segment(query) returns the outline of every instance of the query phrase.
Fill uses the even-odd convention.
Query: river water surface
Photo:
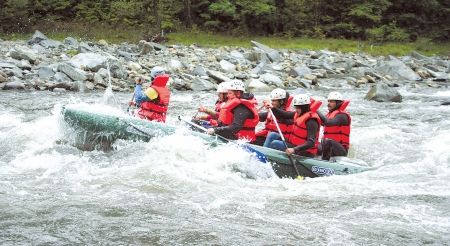
[[[365,162],[375,169],[359,174],[308,179],[303,181],[277,178],[270,168],[256,161],[251,155],[232,144],[211,148],[202,141],[182,130],[173,135],[154,139],[148,143],[117,140],[111,153],[82,151],[60,140],[69,138],[59,112],[63,104],[90,104],[94,108],[102,108],[103,93],[4,92],[0,93],[0,245],[30,244],[38,245],[83,244],[118,245],[131,244],[160,244],[165,245],[188,244],[251,245],[283,244],[302,245],[449,245],[450,239],[450,106],[440,106],[441,102],[450,98],[449,89],[435,90],[431,89],[411,90],[401,89],[403,103],[378,103],[363,100],[366,90],[343,91],[344,95],[352,100],[349,110],[353,117],[352,146],[350,156]],[[177,124],[177,115],[192,116],[201,102],[212,105],[214,94],[173,93],[168,123]],[[115,100],[109,100],[123,111],[131,95],[114,93]],[[328,90],[309,91],[323,100]],[[258,100],[265,96],[258,93]]]

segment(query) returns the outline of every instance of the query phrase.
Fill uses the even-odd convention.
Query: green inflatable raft
[[[62,108],[62,115],[65,122],[82,137],[84,142],[111,143],[118,139],[141,141],[148,141],[153,137],[169,135],[174,133],[180,127],[177,126],[144,120],[122,114],[113,114],[106,112],[99,112],[86,107],[78,107],[74,105],[68,105]],[[259,155],[264,155],[270,163],[276,174],[280,177],[298,178],[298,176],[305,177],[315,177],[335,175],[342,175],[363,172],[372,168],[351,161],[347,158],[339,159],[332,161],[327,161],[314,158],[310,158],[293,155],[292,159],[296,166],[299,173],[299,176],[288,157],[284,152],[255,145],[249,144],[245,144],[244,148]],[[191,131],[192,134],[201,138],[209,142],[212,146],[225,143],[226,140],[195,131]]]

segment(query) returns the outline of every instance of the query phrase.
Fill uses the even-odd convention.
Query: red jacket
[[[170,99],[170,92],[166,86],[169,79],[169,75],[164,74],[156,77],[151,86],[154,89],[158,92],[158,97],[154,100],[142,102],[140,108],[137,113],[140,118],[146,119],[152,121],[165,122],[166,118],[166,114],[167,112]]]
[[[229,125],[233,122],[234,116],[232,110],[241,104],[242,104],[250,110],[253,114],[253,119],[246,119],[243,126],[241,130],[235,134],[236,138],[241,139],[246,139],[252,142],[256,140],[255,132],[255,128],[259,121],[259,116],[255,106],[257,102],[255,98],[249,100],[245,99],[241,99],[235,98],[236,99],[229,100],[223,105],[221,111],[220,109],[219,117],[218,121],[223,125]]]
[[[272,131],[274,132],[278,132],[278,130],[270,112],[269,111],[265,122],[265,128],[260,131],[256,133],[256,136],[260,137],[266,137],[268,133]],[[288,124],[278,121],[278,124],[282,133],[286,139],[287,139],[292,129],[293,124]],[[290,96],[289,97],[286,103],[282,109],[282,110],[287,111],[291,111],[293,110],[291,106],[294,97]]]
[[[350,140],[351,122],[351,118],[350,114],[346,111],[345,110],[349,103],[349,101],[344,101],[339,108],[326,115],[327,119],[332,119],[338,114],[343,114],[347,115],[349,121],[349,125],[333,126],[324,126],[324,134],[323,138],[326,139],[326,138],[335,140],[336,141],[342,144],[344,148],[349,149],[350,145]]]

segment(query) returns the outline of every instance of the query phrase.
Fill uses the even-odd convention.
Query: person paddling
[[[351,118],[350,114],[346,111],[349,101],[343,99],[342,93],[336,92],[330,92],[328,96],[328,104],[327,106],[329,111],[326,116],[318,112],[319,117],[321,118],[324,129],[324,133],[323,140],[321,145],[322,151],[322,160],[329,160],[333,156],[347,156],[350,145]]]
[[[221,108],[226,103],[227,99],[228,83],[230,82],[223,82],[218,85],[217,92],[218,99],[216,101],[214,110],[209,109],[202,106],[198,107],[198,112],[206,113],[204,114],[206,115],[202,115],[194,117],[194,122],[207,121],[208,125],[211,126],[217,126],[217,122]]]
[[[137,117],[151,121],[165,122],[169,103],[171,94],[169,90],[166,86],[170,76],[166,74],[164,69],[160,66],[156,66],[151,69],[150,78],[151,76],[152,81],[151,85],[144,91],[142,89],[142,84],[144,81],[144,79],[140,78],[136,80],[136,85],[134,93],[134,101],[130,102],[130,105],[136,105],[138,108],[134,115]]]
[[[255,141],[256,138],[255,133],[255,128],[259,121],[259,116],[256,107],[257,102],[253,94],[245,93],[245,87],[243,82],[239,80],[233,80],[229,82],[227,90],[227,102],[222,107],[219,114],[218,123],[218,127],[212,127],[207,130],[207,134],[217,134],[228,139],[245,139],[251,142]]]
[[[280,110],[276,108],[272,108],[275,116],[275,111],[280,116],[276,119],[285,118],[285,119],[294,118],[294,124],[292,130],[287,139],[287,144],[288,148],[286,148],[279,133],[275,132],[269,133],[264,144],[264,147],[268,147],[280,150],[284,150],[288,155],[294,154],[310,157],[315,157],[317,153],[317,149],[319,142],[318,140],[321,121],[316,111],[318,107],[316,105],[321,102],[314,102],[314,106],[309,96],[305,94],[301,94],[294,97],[293,104],[295,107],[295,112],[280,112]]]
[[[264,105],[266,109],[270,109],[272,107],[278,109],[277,112],[293,111],[292,105],[293,97],[289,95],[289,93],[283,89],[279,88],[275,88],[270,94],[270,98],[271,102],[264,101]],[[256,133],[256,139],[255,144],[259,145],[263,145],[265,140],[267,136],[270,132],[277,132],[277,128],[273,118],[269,112],[259,112],[259,118],[260,122],[265,121],[265,127],[261,130]],[[275,116],[278,120],[278,124],[286,140],[292,128],[293,122],[293,118],[288,118],[278,117],[278,114],[274,112]]]

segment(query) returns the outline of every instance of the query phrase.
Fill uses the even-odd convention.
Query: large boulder
[[[260,80],[261,80],[267,84],[269,85],[273,85],[277,87],[283,87],[284,85],[283,81],[276,75],[270,73],[266,73],[260,76]]]
[[[247,87],[249,91],[254,92],[267,92],[271,91],[271,87],[270,87],[266,84],[262,82],[258,79],[251,79],[248,84]]]
[[[75,81],[83,81],[87,79],[86,73],[83,71],[77,68],[75,68],[66,63],[60,63],[58,66],[58,71],[59,71],[65,74],[70,78]]]
[[[309,67],[305,66],[298,66],[291,69],[291,71],[289,73],[290,76],[295,77],[302,77],[309,74],[312,74],[312,70]]]
[[[99,54],[95,53],[80,53],[71,58],[70,63],[71,65],[75,67],[83,70],[87,70],[95,72],[99,70],[101,68],[106,68],[106,66],[107,58]]]
[[[37,30],[36,30],[32,37],[27,43],[30,45],[37,43],[39,43],[44,40],[48,40],[48,39],[44,34]]]
[[[41,41],[39,44],[44,47],[48,49],[51,48],[63,48],[64,46],[64,44],[62,42],[54,40],[48,39]]]
[[[196,77],[191,81],[190,88],[191,90],[196,91],[206,91],[215,90],[216,86],[214,84],[207,80],[197,77]]]
[[[38,56],[37,52],[34,50],[24,46],[16,46],[16,47],[11,49],[10,52],[10,56],[15,59],[20,60],[28,60],[28,61],[33,63],[37,60]]]
[[[51,67],[46,66],[44,67],[39,68],[38,73],[39,78],[44,79],[48,79],[55,75],[55,73]]]
[[[3,90],[10,90],[14,89],[21,90],[25,89],[25,84],[19,81],[11,81],[13,82],[9,82],[4,85]]]
[[[416,74],[413,70],[398,59],[392,56],[389,56],[389,60],[385,62],[381,62],[379,65],[376,69],[380,74],[385,75],[389,75],[391,78],[401,80],[409,80],[413,81],[420,80],[420,76]]]
[[[383,83],[379,83],[371,88],[367,94],[365,98],[367,100],[373,100],[379,102],[400,102],[402,101],[402,97],[398,91],[393,88],[389,87],[387,84]]]
[[[109,63],[110,72],[112,77],[120,79],[126,79],[128,76],[127,70],[119,60],[114,58],[109,58],[107,62],[108,63]]]
[[[72,80],[64,73],[60,72],[56,72],[53,77],[56,82],[71,82]]]
[[[230,80],[230,78],[229,78],[221,73],[221,72],[211,70],[207,70],[207,72],[208,76],[214,79],[218,82],[221,82]]]
[[[222,71],[228,73],[232,73],[236,71],[236,66],[233,64],[225,60],[221,60],[219,63]]]
[[[259,49],[265,53],[270,60],[272,62],[276,62],[280,60],[281,59],[281,55],[278,51],[267,46],[262,44],[255,41],[251,41],[251,44],[255,47]]]

